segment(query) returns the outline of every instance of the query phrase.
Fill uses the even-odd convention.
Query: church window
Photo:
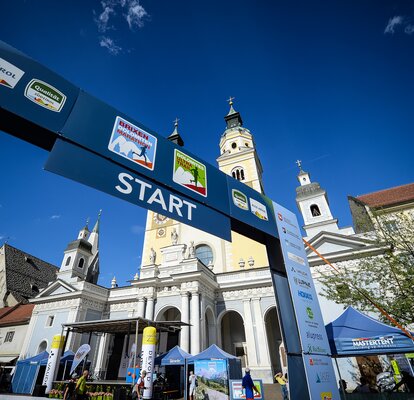
[[[245,180],[245,176],[244,169],[241,167],[237,167],[232,170],[232,174],[233,178],[234,178],[240,181],[244,181]]]
[[[196,247],[196,256],[203,264],[207,266],[212,263],[213,263],[213,253],[211,247],[207,245],[203,244]]]
[[[235,149],[236,149],[237,145],[234,141],[231,145],[232,148]]]
[[[39,289],[37,285],[32,284],[31,287],[33,292],[38,294],[39,293]]]
[[[66,261],[65,267],[66,265],[67,267],[70,263],[71,259],[71,257],[69,256]]]
[[[51,315],[49,315],[46,322],[46,326],[49,327],[53,326],[54,320],[55,317]]]
[[[7,331],[4,341],[4,343],[8,342],[12,342],[15,332],[13,331],[9,331],[8,333]]]
[[[39,345],[38,349],[37,354],[39,354],[47,350],[47,341],[43,340]]]
[[[249,147],[249,144],[247,143],[244,144],[246,145],[244,146]]]
[[[79,260],[78,267],[82,269],[84,265],[84,259],[82,258]]]
[[[314,204],[310,206],[311,215],[314,217],[322,215],[321,214],[319,207],[315,204]]]

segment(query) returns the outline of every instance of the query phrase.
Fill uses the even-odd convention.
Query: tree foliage
[[[362,311],[378,311],[372,303],[368,300],[367,296],[380,306],[395,319],[402,324],[409,325],[414,322],[414,223],[413,212],[403,211],[387,215],[383,210],[368,213],[366,218],[370,218],[369,225],[375,228],[364,234],[365,239],[369,239],[375,243],[377,250],[381,249],[380,254],[372,255],[349,262],[339,263],[338,268],[341,273],[327,272],[322,272],[319,280],[323,286],[322,296],[341,304],[350,305]],[[384,321],[388,322],[385,317],[381,316]]]

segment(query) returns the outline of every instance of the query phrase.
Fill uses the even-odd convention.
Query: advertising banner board
[[[209,399],[218,398],[224,400],[229,398],[229,384],[227,370],[227,364],[226,360],[216,360],[196,360],[194,363],[194,372],[197,378],[198,385],[196,388],[196,398],[206,398],[207,394]]]
[[[59,364],[59,360],[63,347],[65,337],[60,335],[54,335],[53,338],[46,367],[42,384],[46,386],[46,389],[45,393],[49,393],[52,388],[53,382],[55,378]]]
[[[0,40],[0,108],[12,113],[40,127],[45,128],[44,137],[32,137],[29,141],[41,147],[49,149],[46,143],[50,143],[50,135],[57,137],[58,131],[62,129],[72,109],[79,94],[80,89],[52,71]],[[21,136],[17,129],[16,129],[16,136]],[[19,124],[15,122],[15,127]]]
[[[340,399],[330,354],[330,348],[316,292],[303,243],[300,228],[295,214],[274,202],[273,203],[279,236],[293,305],[295,312],[305,366],[305,371],[312,400],[321,399],[327,400]]]
[[[91,348],[89,344],[82,344],[78,349],[74,356],[70,373],[71,374],[75,371],[77,367],[85,358],[89,352],[90,352]]]
[[[230,380],[230,399],[233,400],[246,400],[246,396],[245,391],[242,387],[242,380]],[[253,382],[257,389],[258,389],[259,393],[254,392],[254,399],[257,400],[264,400],[264,394],[263,383],[261,379],[253,379]]]
[[[226,240],[230,240],[230,221],[227,217],[202,204],[196,202],[166,188],[156,184],[147,179],[132,172],[123,167],[74,145],[58,140],[55,145],[45,165],[45,169],[68,178],[92,187],[142,207],[169,217],[213,234]]]

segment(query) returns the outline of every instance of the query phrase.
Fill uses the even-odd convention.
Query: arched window
[[[69,256],[66,261],[65,267],[66,266],[68,266],[69,265],[71,260],[71,256]]]
[[[78,266],[79,268],[83,268],[84,264],[84,260],[82,257],[79,261]]]
[[[315,204],[314,204],[310,206],[311,215],[314,217],[322,215],[321,214],[319,207]]]
[[[46,342],[45,340],[41,342],[38,347],[37,354],[39,354],[47,350],[47,340]]]
[[[244,169],[241,167],[237,167],[233,169],[231,173],[232,173],[233,178],[234,178],[240,181],[244,181],[245,180],[245,176]]]
[[[213,263],[213,253],[211,247],[205,244],[203,244],[196,247],[196,256],[204,265],[208,266],[208,265]]]

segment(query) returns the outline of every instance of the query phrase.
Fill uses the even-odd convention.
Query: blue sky
[[[162,135],[170,135],[175,117],[180,118],[179,130],[188,149],[213,164],[219,153],[218,143],[225,126],[223,118],[228,111],[227,97],[236,96],[235,107],[241,114],[245,125],[253,133],[263,166],[266,195],[295,212],[296,159],[301,159],[305,170],[328,191],[332,211],[342,227],[351,224],[346,195],[357,195],[412,182],[414,63],[414,3],[405,1],[235,1],[139,1],[135,0],[67,2],[16,0],[2,4],[0,39],[24,52],[90,93],[125,112]],[[48,153],[1,132],[0,139],[1,192],[0,197],[0,245],[7,237],[10,244],[59,266],[67,243],[75,238],[89,216],[93,225],[99,210],[103,209],[101,224],[101,285],[108,285],[114,274],[121,286],[134,275],[141,262],[145,210],[42,170]]]

